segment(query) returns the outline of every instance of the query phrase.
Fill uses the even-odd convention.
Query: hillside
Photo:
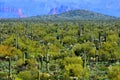
[[[73,10],[59,14],[51,15],[40,16],[36,16],[27,18],[25,19],[29,19],[32,20],[30,19],[35,20],[53,20],[51,21],[58,20],[105,20],[118,19],[115,17],[106,15],[98,13],[92,12],[93,11],[83,10]]]

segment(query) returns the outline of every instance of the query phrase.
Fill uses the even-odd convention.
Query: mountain
[[[52,8],[48,14],[51,15],[59,14],[64,12],[68,12],[69,11],[73,9],[71,9],[67,6],[61,5],[61,6],[53,8]]]
[[[44,21],[48,20],[52,21],[61,20],[107,20],[118,19],[116,17],[102,14],[90,11],[86,10],[73,10],[59,14],[51,15],[40,16],[36,16],[27,18],[24,19],[35,20],[46,20]]]
[[[12,6],[9,4],[4,3],[6,2],[0,2],[0,18],[21,18],[25,17],[24,13],[23,13],[21,8]]]

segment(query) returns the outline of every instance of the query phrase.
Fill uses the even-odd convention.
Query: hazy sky
[[[0,0],[0,16],[4,15],[5,17],[5,13],[7,16],[7,13],[11,12],[9,11],[5,11],[1,9],[6,8],[15,8],[17,13],[22,16],[28,16],[43,15],[48,14],[52,8],[60,7],[62,4],[62,6],[66,6],[70,8],[70,10],[73,9],[84,9],[93,11],[102,13],[114,16],[116,16],[120,17],[120,0]]]

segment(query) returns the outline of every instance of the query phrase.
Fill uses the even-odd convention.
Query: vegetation
[[[106,21],[64,21],[46,22],[42,22],[36,21],[38,22],[30,21],[17,21],[1,20],[0,25],[0,80],[54,80],[120,80],[120,22],[119,20],[115,21]]]

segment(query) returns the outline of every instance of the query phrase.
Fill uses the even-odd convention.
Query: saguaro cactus
[[[49,45],[51,44],[47,43],[46,54],[46,71],[49,72]]]

